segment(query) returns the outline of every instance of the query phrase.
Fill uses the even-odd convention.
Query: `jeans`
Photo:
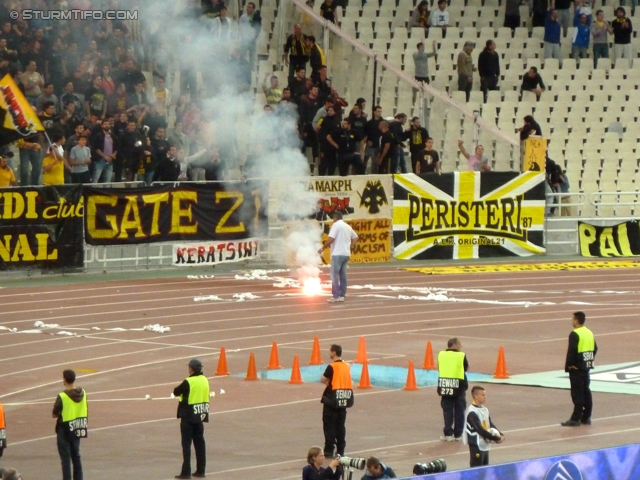
[[[375,163],[376,158],[378,154],[379,150],[377,147],[371,146],[373,147],[366,147],[365,154],[365,158],[369,158],[371,161],[371,174],[376,174],[378,171],[378,167]],[[367,161],[365,161],[365,171],[366,169],[366,165]]]
[[[113,163],[111,162],[108,163],[104,158],[93,163],[94,167],[93,176],[93,183],[111,183],[111,180],[113,172]]]
[[[192,441],[194,446],[196,458],[196,474],[204,474],[206,465],[206,445],[204,437],[204,423],[191,423],[188,419],[182,418],[180,426],[181,434],[181,439],[183,455],[183,462],[180,475],[185,476],[191,475],[191,447]]]
[[[571,18],[570,9],[557,9],[558,16],[558,20],[562,27],[563,35],[565,37],[567,36],[568,28],[571,23]]]
[[[76,184],[87,184],[91,183],[91,175],[89,171],[87,170],[88,171],[77,173],[71,173],[71,183]]]
[[[395,158],[392,159],[391,173],[404,173],[402,174],[408,173],[404,150],[402,148],[398,147]]]
[[[457,396],[441,396],[441,406],[443,411],[444,423],[444,427],[443,432],[445,436],[450,436],[461,437],[465,426],[465,420],[466,398],[464,393]]]
[[[594,43],[593,48],[594,68],[597,68],[597,63],[599,58],[609,58],[609,48],[608,43]]]
[[[83,480],[83,475],[80,452],[80,438],[68,436],[63,428],[57,428],[57,445],[62,467],[63,480]],[[71,472],[71,464],[73,464],[73,478]]]
[[[40,150],[20,149],[19,151],[20,161],[20,165],[19,169],[20,173],[20,182],[21,186],[35,185],[39,185],[42,168],[42,158]],[[31,175],[29,175],[29,165],[31,165]]]
[[[331,257],[331,269],[332,291],[332,296],[335,298],[346,296],[347,284],[347,276],[346,271],[348,262],[350,257],[345,255],[336,255]]]
[[[345,154],[338,154],[338,167],[340,176],[347,176],[349,173],[349,167],[353,165],[353,175],[361,175],[365,173],[365,167],[363,163],[359,153],[349,153]]]
[[[466,93],[466,101],[468,102],[470,98],[470,94],[472,86],[472,82],[469,82],[469,77],[465,75],[458,75],[458,90],[461,91],[465,91]]]
[[[638,0],[629,0],[629,2],[632,8],[631,9],[631,16],[634,16],[635,14],[635,8],[636,8],[638,4]],[[620,6],[626,6],[628,0],[620,0]]]
[[[137,181],[141,181],[141,180],[145,182],[146,186],[151,186],[155,172],[152,171],[142,174],[142,176],[138,175]]]
[[[483,93],[484,102],[487,102],[488,90],[494,91],[499,90],[498,83],[498,76],[492,75],[494,76],[481,77],[481,89]]]
[[[577,46],[573,45],[572,50],[571,57],[577,60],[580,59],[589,57],[588,56],[588,47]]]
[[[561,64],[561,55],[560,44],[557,44],[548,42],[544,42],[544,59],[553,58],[559,59]]]
[[[614,61],[617,61],[618,59],[625,58],[629,60],[629,67],[633,67],[632,44],[614,44]]]

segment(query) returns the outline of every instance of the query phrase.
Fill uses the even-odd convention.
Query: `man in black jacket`
[[[352,130],[351,121],[349,117],[342,120],[342,126],[327,136],[327,142],[333,146],[337,153],[338,167],[340,176],[347,176],[349,173],[349,167],[353,166],[353,174],[358,175],[364,174],[365,168],[360,155],[360,140],[357,135]]]
[[[498,83],[500,72],[499,55],[495,52],[496,46],[494,40],[487,40],[485,49],[480,54],[478,58],[478,69],[481,81],[481,86],[484,96],[484,101],[487,102],[487,94],[488,90],[498,90]]]
[[[117,139],[112,135],[110,122],[107,118],[101,121],[101,130],[90,137],[91,145],[93,172],[93,183],[99,183],[102,178],[104,183],[110,183],[114,167],[113,163],[118,154],[118,148]]]
[[[155,182],[175,182],[179,179],[181,171],[181,165],[177,158],[175,146],[169,146],[165,156],[159,160],[155,169],[153,180]]]

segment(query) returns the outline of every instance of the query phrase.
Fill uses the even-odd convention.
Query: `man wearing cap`
[[[329,303],[344,302],[346,294],[347,286],[346,268],[351,254],[351,247],[355,245],[358,239],[358,235],[354,231],[351,226],[343,221],[343,216],[341,212],[335,211],[332,216],[334,222],[326,239],[317,253],[322,254],[323,250],[330,246],[331,261],[332,297],[327,300]]]
[[[194,477],[205,478],[206,456],[206,448],[203,423],[208,422],[210,390],[208,379],[202,372],[203,365],[199,359],[195,358],[188,363],[189,376],[178,386],[174,389],[173,394],[180,399],[176,417],[181,419],[180,427],[182,440],[183,460],[181,473],[174,478],[187,479]],[[191,446],[192,442],[195,448],[196,460],[196,472],[191,475]]]
[[[473,73],[477,70],[473,65],[473,61],[471,55],[472,52],[475,47],[475,42],[467,41],[464,45],[463,50],[459,53],[457,61],[458,83],[458,91],[466,91],[466,101],[468,102],[470,98],[470,94],[473,82]]]

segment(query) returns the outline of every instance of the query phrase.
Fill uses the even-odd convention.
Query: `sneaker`
[[[579,427],[580,425],[580,421],[575,421],[571,419],[561,423],[561,426],[566,427]]]
[[[339,298],[341,297],[331,297],[326,301],[329,303],[335,303],[340,301]]]
[[[455,441],[455,437],[453,435],[449,436],[446,436],[444,435],[440,437],[440,440],[444,442],[451,442]]]
[[[187,475],[179,474],[181,475],[177,475],[173,478],[180,479],[191,479],[192,477],[191,475]]]
[[[343,302],[345,301],[345,297],[343,296],[341,296],[337,298],[336,301],[339,302]]]
[[[591,425],[592,423],[591,419],[590,418],[588,419],[582,419],[580,422],[581,424],[586,425]]]
[[[455,437],[454,440],[457,442],[462,442],[462,436],[457,436],[459,437]]]
[[[203,473],[195,473],[191,476],[198,478],[204,478],[207,476]]]

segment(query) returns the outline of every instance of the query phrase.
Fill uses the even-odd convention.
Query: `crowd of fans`
[[[222,84],[234,95],[249,93],[256,59],[256,46],[261,29],[261,16],[254,3],[249,3],[237,22],[231,18],[221,0],[203,0],[197,9],[176,8],[176,18],[183,19],[192,31],[184,40],[185,46],[195,45],[203,38],[211,38],[217,47],[207,58],[223,68],[208,69],[192,57],[172,58],[161,30],[153,32],[144,20],[71,20],[63,21],[10,19],[8,11],[26,8],[26,0],[3,0],[0,4],[0,75],[10,74],[36,112],[45,129],[45,134],[34,134],[15,143],[19,158],[13,158],[7,145],[0,152],[4,158],[0,167],[2,186],[123,181],[221,180],[231,168],[243,167],[245,177],[259,172],[259,156],[278,147],[278,142],[253,141],[245,163],[240,165],[235,127],[238,116],[223,119],[208,100],[222,90]],[[293,141],[309,157],[312,174],[316,167],[320,175],[408,172],[403,149],[409,142],[413,171],[440,171],[439,157],[418,118],[412,120],[406,130],[407,115],[384,119],[378,106],[370,120],[366,113],[366,102],[361,98],[351,107],[332,86],[327,74],[326,57],[313,35],[302,34],[302,25],[296,25],[283,50],[289,67],[288,86],[281,88],[276,75],[267,75],[262,86],[267,102],[263,117],[253,121],[259,126],[271,125],[269,116],[297,117],[297,134]],[[33,9],[70,8],[118,9],[117,0],[71,0],[49,7],[41,0],[28,2]],[[328,0],[320,7],[323,16],[337,20],[335,6]],[[180,75],[179,94],[173,99],[171,86],[176,80],[170,72],[178,70]],[[136,2],[119,7],[130,9],[151,8]],[[202,88],[198,90],[197,70],[202,71]],[[11,178],[13,166],[18,174]]]

